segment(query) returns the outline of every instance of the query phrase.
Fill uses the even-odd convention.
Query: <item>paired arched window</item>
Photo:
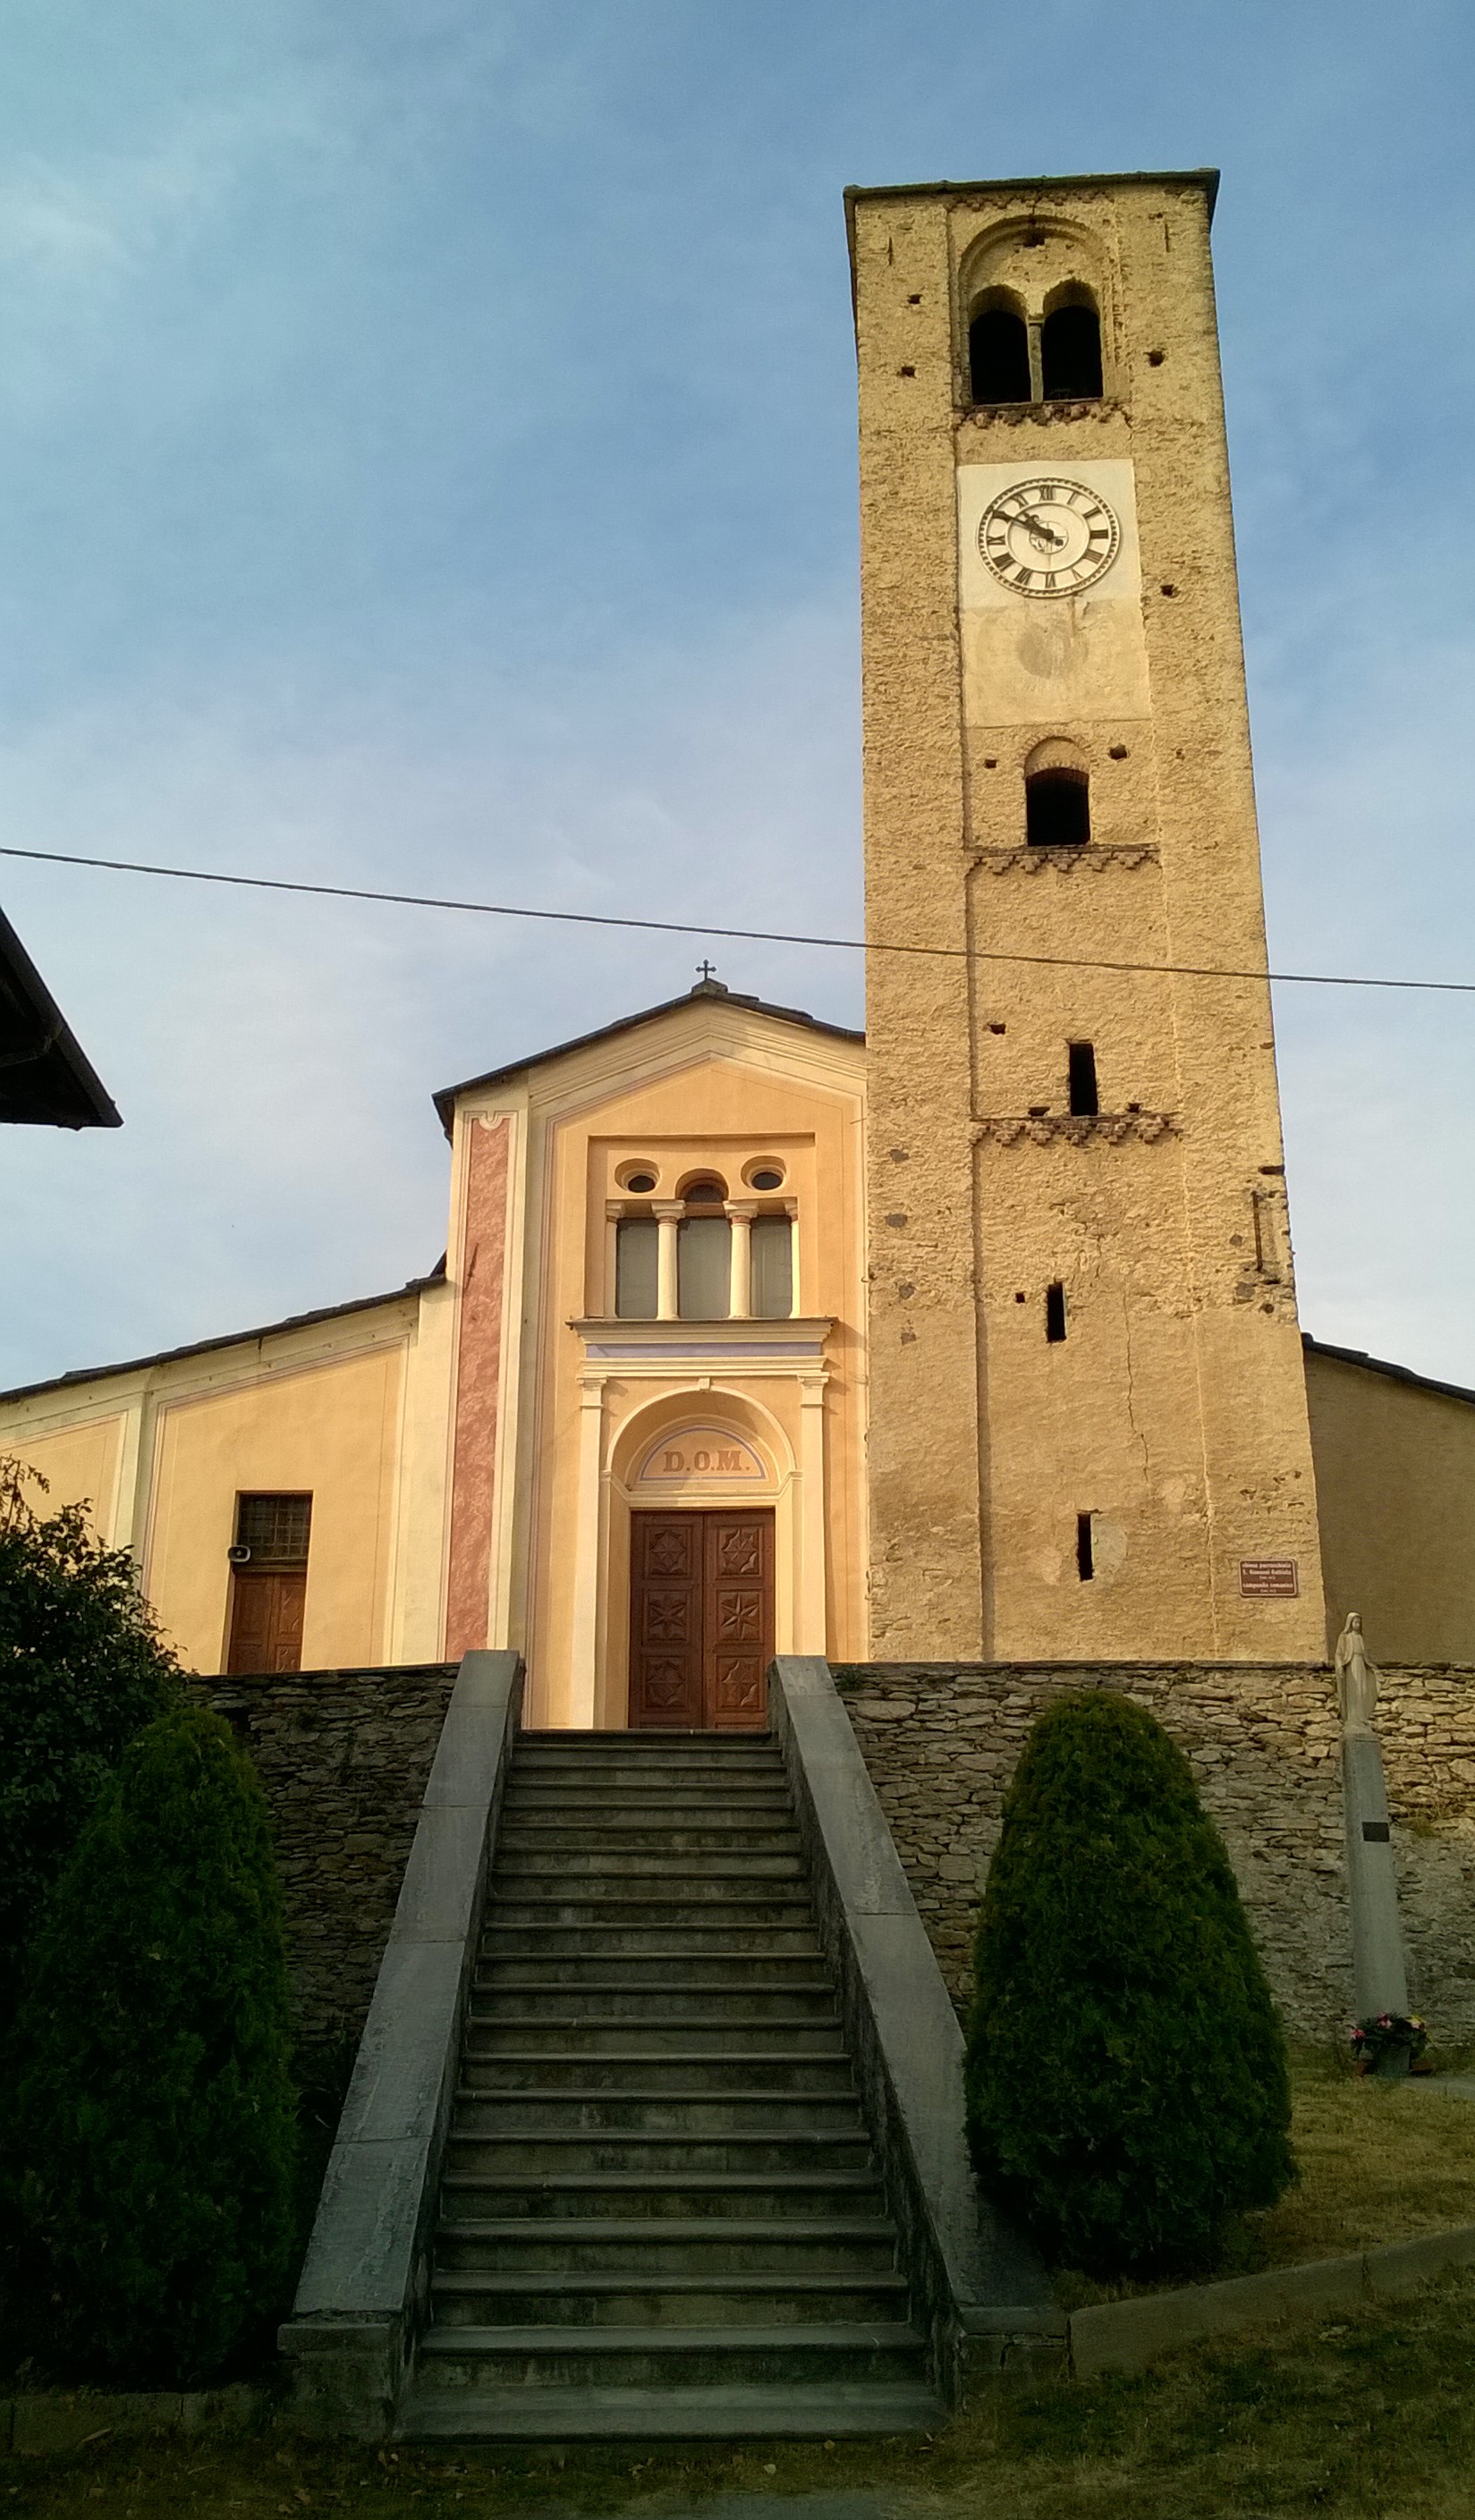
[[[1028,331],[1025,318],[1012,303],[1002,300],[985,301],[972,318],[969,335],[970,391],[974,404],[1027,403],[1033,400]]]
[[[1094,299],[1082,284],[1068,283],[1037,325],[1030,323],[1018,300],[1002,291],[989,291],[973,309],[969,330],[969,383],[972,403],[987,406],[1101,398],[1104,390],[1100,318]]]
[[[1086,766],[1077,747],[1064,739],[1050,739],[1036,746],[1025,762],[1026,834],[1029,845],[1046,847],[1080,847],[1090,841],[1089,781]]]
[[[1040,333],[1041,389],[1045,401],[1096,399],[1102,396],[1103,381],[1099,316],[1093,304],[1077,300],[1059,304],[1045,316]]]

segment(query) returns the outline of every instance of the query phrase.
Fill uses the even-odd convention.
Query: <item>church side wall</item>
[[[1475,1403],[1310,1347],[1306,1363],[1329,1633],[1335,1636],[1350,1609],[1358,1609],[1378,1653],[1421,1660],[1475,1658]]]
[[[439,1663],[396,1668],[323,1670],[194,1684],[194,1694],[227,1714],[254,1764],[270,1809],[284,1889],[289,1954],[299,2036],[310,2047],[360,2034],[392,1923],[420,1806],[455,1676],[455,1665]]]
[[[861,1748],[949,1990],[964,2004],[981,1890],[998,1834],[1003,1796],[1034,1720],[1057,1697],[1095,1687],[1120,1690],[1152,1711],[1188,1755],[1207,1807],[1222,1832],[1275,1996],[1291,2035],[1309,2040],[1340,2035],[1352,2016],[1352,1970],[1346,1909],[1338,1725],[1331,1674],[1321,1665],[1127,1664],[853,1665],[835,1671]],[[1429,1665],[1383,1670],[1376,1722],[1387,1770],[1412,2001],[1442,2037],[1475,2036],[1475,1668]]]

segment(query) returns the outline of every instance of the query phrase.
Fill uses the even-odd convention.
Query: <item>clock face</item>
[[[995,497],[985,512],[977,531],[980,554],[998,581],[1020,595],[1041,597],[1074,595],[1095,583],[1110,567],[1120,549],[1121,531],[1117,517],[1100,495],[1065,478],[1040,478],[1022,481]]]

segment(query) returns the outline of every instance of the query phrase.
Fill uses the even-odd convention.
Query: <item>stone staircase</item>
[[[945,2419],[908,2292],[816,1924],[791,1797],[777,1747],[766,1735],[562,1732],[518,1737],[502,1811],[441,2187],[429,2322],[397,2428],[403,2438],[474,2440],[840,2436],[931,2428]]]

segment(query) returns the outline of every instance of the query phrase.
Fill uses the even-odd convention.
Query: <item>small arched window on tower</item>
[[[990,292],[972,312],[969,329],[970,394],[974,405],[1029,403],[1033,397],[1027,322],[1015,299],[1000,292]]]
[[[1048,739],[1034,748],[1025,761],[1026,817],[1027,840],[1032,847],[1077,847],[1090,842],[1089,777],[1083,758],[1076,745],[1063,739]]]
[[[1068,283],[1054,297],[1045,314],[1040,333],[1041,387],[1044,401],[1100,399],[1103,392],[1101,332],[1098,311],[1089,292],[1080,283]]]

